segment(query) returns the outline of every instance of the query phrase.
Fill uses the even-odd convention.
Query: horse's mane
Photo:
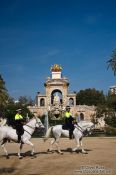
[[[28,123],[34,119],[34,117],[30,119],[27,123]]]
[[[34,119],[36,118],[34,117],[29,120],[29,121],[24,124],[24,125],[28,124]]]

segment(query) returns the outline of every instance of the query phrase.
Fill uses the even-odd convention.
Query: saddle
[[[63,126],[62,124],[62,129],[65,130],[69,130],[69,127],[68,126],[64,124]]]
[[[62,129],[64,130],[68,130],[69,132],[69,139],[73,139],[74,138],[73,131],[74,130],[71,130],[68,126],[64,124],[63,126],[62,124]]]

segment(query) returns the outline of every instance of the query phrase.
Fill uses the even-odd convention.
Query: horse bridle
[[[33,129],[34,131],[36,127],[36,124],[40,125],[38,124],[41,123],[37,121],[37,117],[36,120],[35,127],[31,127],[31,126],[26,124],[25,126],[27,126]],[[25,131],[32,136],[32,134],[30,134],[27,130],[23,130]]]
[[[87,128],[90,128],[91,130],[92,126],[90,127],[88,127],[84,130],[83,130],[82,126],[81,128],[78,124],[75,125],[78,125],[74,127],[76,128],[80,131],[81,131],[84,136],[86,132],[90,132],[86,130],[88,129]]]

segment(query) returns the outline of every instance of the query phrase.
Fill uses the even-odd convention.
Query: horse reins
[[[74,127],[76,128],[83,133],[83,129],[77,124],[75,125],[78,125]],[[78,127],[77,128],[77,126],[78,126]]]
[[[75,126],[75,128],[76,128],[80,131],[81,131],[84,136],[84,132],[86,132],[87,131],[88,133],[87,128],[91,128],[92,127],[88,127],[84,130],[81,128],[83,127],[81,127],[77,124],[78,127]]]
[[[25,126],[27,126],[34,130],[36,129],[32,127],[31,126],[26,124]],[[27,130],[23,130],[25,131],[32,136],[32,134],[30,134]],[[36,123],[39,123],[37,121],[36,119]],[[36,124],[35,125],[36,127]]]

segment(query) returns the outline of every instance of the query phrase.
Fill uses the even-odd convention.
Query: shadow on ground
[[[0,168],[0,175],[8,174],[12,173],[17,169],[13,168],[8,168],[2,167],[4,168]]]

